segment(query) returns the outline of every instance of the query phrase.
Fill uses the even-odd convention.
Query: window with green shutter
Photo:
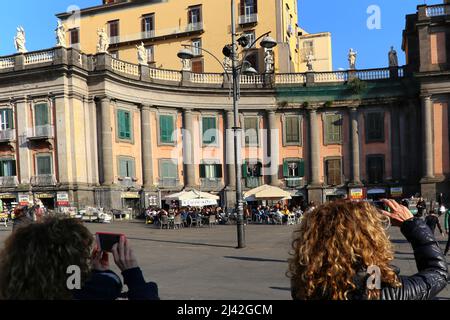
[[[173,144],[174,142],[174,137],[173,139],[174,131],[174,116],[170,115],[160,115],[159,121],[160,127],[160,142],[162,143],[166,143]]]
[[[132,178],[136,176],[135,173],[135,163],[134,159],[124,158],[119,158],[119,176],[126,178],[124,177]]]
[[[285,160],[283,163],[283,176],[287,178],[290,177],[304,177],[305,175],[305,170],[304,161],[303,159],[299,159],[297,160]]]
[[[177,164],[170,160],[163,160],[165,161],[161,161],[161,179],[175,179],[178,177]]]
[[[259,133],[258,118],[259,117],[247,117],[244,119],[245,137],[245,145],[248,146],[257,146],[259,142],[258,131]]]
[[[301,140],[300,129],[300,120],[298,116],[287,116],[285,119],[285,140],[286,144],[300,144]]]
[[[50,155],[37,155],[36,158],[37,171],[37,175],[49,175],[53,173],[52,170],[52,156]]]
[[[217,141],[217,131],[216,118],[214,117],[203,117],[202,120],[202,138],[203,144],[215,144]]]
[[[131,140],[131,113],[128,111],[123,110],[119,110],[117,111],[118,125],[118,137],[121,139],[127,140]]]
[[[382,112],[371,112],[366,115],[365,123],[366,129],[366,141],[369,142],[382,142],[384,139],[384,113]]]
[[[12,159],[0,159],[0,176],[4,177],[15,176],[16,176],[16,161]]]
[[[342,142],[342,124],[343,120],[341,115],[339,114],[326,114],[325,117],[325,144],[338,144]]]
[[[39,103],[41,104],[36,104],[34,108],[35,114],[35,126],[43,126],[48,125],[50,124],[49,119],[49,108],[47,103]]]

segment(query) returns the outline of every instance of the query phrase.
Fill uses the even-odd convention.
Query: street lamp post
[[[277,45],[276,41],[269,36],[270,31],[257,38],[254,42],[249,45],[249,40],[245,35],[236,40],[236,11],[235,0],[231,0],[231,22],[232,44],[225,46],[223,51],[224,55],[230,58],[232,63],[232,87],[234,122],[233,133],[234,131],[234,157],[236,177],[236,212],[238,249],[245,248],[245,234],[244,223],[243,200],[242,188],[241,143],[242,128],[239,123],[239,105],[240,77],[241,73],[252,74],[258,73],[256,71],[246,59],[247,53],[243,56],[242,63],[239,63],[237,49],[239,44],[244,47],[253,47],[262,37],[261,46],[267,49],[271,49]],[[192,45],[182,45],[185,47],[178,53],[178,57],[182,59],[190,59],[194,58],[194,54],[187,48],[192,48]],[[226,75],[230,81],[228,71],[224,65],[216,56],[202,47],[201,50],[212,56],[223,68]]]

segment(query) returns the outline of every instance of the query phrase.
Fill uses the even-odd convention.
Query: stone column
[[[401,177],[401,157],[400,134],[400,119],[399,114],[398,107],[394,105],[391,105],[391,143],[392,165],[392,177],[394,181],[399,181]]]
[[[102,169],[103,177],[102,181],[103,185],[108,186],[112,185],[114,182],[113,159],[112,136],[112,130],[111,107],[111,98],[105,97],[100,100],[101,116],[101,126],[102,158]]]
[[[423,96],[422,99],[422,124],[424,132],[424,145],[423,152],[424,158],[425,170],[424,179],[430,179],[434,178],[434,168],[433,133],[433,123],[432,119],[433,111],[433,104],[430,96]]]
[[[226,142],[225,143],[226,147],[225,152],[227,178],[228,182],[228,187],[234,191],[236,187],[236,172],[234,162],[235,164],[234,157],[234,135],[233,131],[234,123],[234,115],[233,111],[226,111],[226,127],[225,138]]]
[[[309,184],[312,186],[321,186],[320,179],[320,138],[318,124],[317,110],[312,108],[313,109],[309,109],[309,118],[310,140],[310,170],[311,175]]]
[[[20,170],[18,173],[19,183],[22,184],[30,184],[30,180],[32,175],[31,167],[32,169],[31,160],[31,153],[28,146],[27,134],[27,130],[33,127],[29,118],[29,104],[26,98],[16,100],[16,122],[17,138],[18,148],[17,152],[18,158],[17,160]]]
[[[184,182],[185,186],[189,188],[193,188],[196,186],[195,175],[194,152],[193,143],[194,143],[193,134],[193,117],[191,109],[184,109],[183,112],[183,151],[184,173]]]
[[[279,130],[277,124],[277,119],[275,111],[268,111],[269,133],[269,140],[268,142],[270,153],[271,169],[270,167],[271,185],[278,187],[280,186],[279,173],[279,168],[280,164],[279,153],[280,148],[279,141]]]
[[[69,99],[63,95],[59,95],[54,98],[55,113],[56,119],[55,118],[56,144],[56,153],[58,169],[58,181],[63,184],[67,185],[74,181],[73,173],[72,150],[72,146],[75,142],[72,138],[71,128],[73,119],[70,115],[70,108]]]
[[[149,189],[153,187],[154,183],[153,176],[153,159],[152,152],[151,129],[151,110],[149,106],[141,106],[141,129],[142,151],[143,184],[145,189]]]
[[[358,111],[356,107],[352,107],[350,110],[350,116],[351,138],[351,145],[352,167],[352,176],[351,183],[354,185],[361,185],[360,174],[360,146],[359,139],[358,116]]]

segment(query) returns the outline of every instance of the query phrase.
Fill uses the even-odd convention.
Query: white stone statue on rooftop
[[[59,47],[67,47],[66,38],[66,31],[65,27],[59,19],[58,22],[56,30],[55,29],[57,43],[56,46]]]
[[[26,46],[25,48],[26,41],[24,28],[21,26],[20,25],[17,29],[17,31],[16,35],[14,39],[15,45],[17,52],[22,53],[26,53],[27,51]]]
[[[108,53],[108,51],[110,43],[109,37],[106,32],[104,27],[103,29],[97,30],[98,38],[99,36],[97,48],[97,53]]]
[[[182,65],[182,71],[190,71],[188,72],[192,71],[192,67],[191,60],[189,59],[181,59]]]
[[[350,70],[356,69],[356,64],[357,52],[355,51],[351,48],[348,55],[349,67]]]
[[[309,71],[313,71],[313,65],[314,55],[313,57],[312,53],[309,53],[306,58],[307,61],[307,65],[306,63],[308,70]]]
[[[265,60],[264,58],[265,64],[265,72],[268,73],[273,73],[274,71],[274,55],[272,50],[266,50],[265,55]]]
[[[391,46],[391,49],[389,53],[389,67],[398,67],[398,58],[397,53],[393,46]]]
[[[137,50],[138,58],[138,63],[141,65],[148,65],[148,54],[143,42],[140,42],[142,43],[138,46],[136,46]]]

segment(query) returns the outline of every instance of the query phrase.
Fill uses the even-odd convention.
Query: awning
[[[212,205],[217,205],[220,197],[209,193],[203,192],[197,190],[193,190],[189,191],[184,190],[178,193],[167,196],[163,199],[171,201],[180,201],[180,206],[185,206],[200,207]]]
[[[266,185],[264,185],[251,190],[244,193],[244,200],[248,201],[269,200],[288,200],[292,199],[290,192],[285,191],[282,189],[277,187]]]

